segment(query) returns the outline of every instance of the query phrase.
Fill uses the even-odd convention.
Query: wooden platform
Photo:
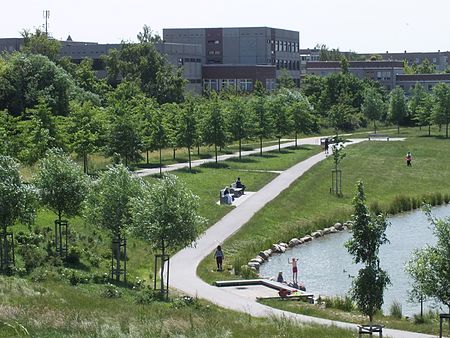
[[[297,289],[282,283],[266,279],[249,279],[247,280],[239,280],[217,281],[216,280],[215,285],[219,287],[231,287],[240,286],[261,285],[278,291],[282,289],[286,289],[292,293],[296,293],[295,295],[291,295],[283,299],[290,299],[294,300],[307,299],[308,301],[312,301],[314,297],[313,293],[309,293]],[[280,299],[280,297],[267,297],[270,299]]]

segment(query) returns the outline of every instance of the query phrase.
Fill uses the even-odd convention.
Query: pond
[[[354,264],[343,244],[352,236],[347,230],[333,234],[330,234],[302,245],[287,250],[285,254],[274,254],[269,261],[261,265],[260,274],[266,277],[275,277],[280,270],[287,281],[292,280],[292,274],[288,259],[296,256],[299,260],[299,267],[298,280],[304,283],[308,292],[329,296],[345,295],[351,287],[352,277],[356,275],[360,267]],[[386,231],[390,243],[383,245],[380,250],[380,266],[388,272],[392,283],[385,292],[383,311],[389,314],[389,308],[395,300],[402,304],[403,315],[411,316],[420,312],[420,304],[408,302],[408,295],[411,279],[404,270],[405,263],[409,260],[414,249],[422,248],[427,244],[435,244],[436,240],[432,235],[432,231],[426,216],[421,210],[405,213],[388,218],[391,224]],[[450,205],[433,208],[433,215],[439,218],[449,217],[450,213]],[[426,302],[424,308],[431,307],[434,303]]]

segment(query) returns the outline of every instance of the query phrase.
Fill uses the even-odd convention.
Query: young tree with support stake
[[[219,99],[216,94],[210,99],[210,104],[206,106],[208,110],[206,113],[206,116],[203,122],[203,126],[202,131],[203,139],[205,143],[210,145],[214,145],[215,153],[215,161],[217,164],[218,158],[218,147],[224,147],[226,143],[227,138],[226,129],[226,122],[224,117],[222,103]]]
[[[188,153],[189,171],[193,170],[192,169],[191,162],[191,149],[197,137],[197,122],[195,116],[195,107],[193,101],[189,101],[185,103],[184,109],[181,109],[177,125],[176,135],[177,143],[178,144],[187,148]]]
[[[146,241],[161,252],[160,291],[165,293],[164,276],[164,262],[169,260],[167,255],[187,246],[192,245],[201,232],[207,221],[198,214],[198,197],[191,192],[175,175],[167,175],[161,180],[149,186],[145,191],[142,196],[133,198],[131,203],[132,207],[132,230],[136,236]]]
[[[239,159],[241,159],[242,145],[242,140],[249,137],[252,133],[253,116],[250,111],[248,103],[246,99],[240,96],[235,96],[229,99],[228,106],[228,120],[229,130],[232,136],[233,140],[237,140],[239,143]]]
[[[167,146],[169,137],[168,134],[168,129],[165,122],[163,113],[160,109],[155,111],[151,126],[151,137],[152,149],[159,150],[159,159],[160,177],[162,174],[162,149]]]
[[[37,200],[37,193],[35,189],[32,185],[28,185],[23,182],[19,172],[19,164],[12,158],[8,156],[4,156],[0,155],[0,224],[1,228],[0,239],[0,271],[4,273],[10,273],[12,265],[14,264],[14,257],[13,252],[14,240],[12,232],[7,231],[11,227],[18,221],[27,224],[33,223],[35,215],[35,208]]]
[[[428,245],[424,248],[414,252],[412,257],[406,266],[406,270],[413,280],[413,284],[417,289],[415,293],[425,297],[433,298],[437,300],[448,307],[449,315],[450,313],[450,218],[442,219],[437,219],[431,215],[431,210],[429,206],[425,206],[425,210],[432,227],[433,234],[437,239],[436,245]]]
[[[142,180],[127,169],[124,165],[120,164],[109,168],[106,172],[102,173],[98,181],[95,182],[88,196],[85,210],[85,214],[88,222],[94,226],[100,226],[110,231],[112,242],[112,254],[111,275],[119,283],[121,274],[126,282],[126,232],[131,223],[131,219],[130,202],[131,198],[136,198],[142,195],[144,184]]]
[[[368,329],[372,330],[373,317],[376,311],[382,309],[384,289],[391,283],[388,274],[380,267],[378,254],[381,245],[388,242],[385,232],[389,224],[382,214],[372,216],[366,204],[366,199],[363,182],[359,181],[357,184],[357,190],[353,202],[354,209],[352,231],[352,238],[345,245],[349,253],[354,257],[353,259],[356,264],[361,263],[365,266],[359,270],[358,274],[353,281],[350,293],[353,299],[361,312],[369,317],[370,325],[364,326]]]
[[[370,87],[365,90],[364,95],[364,100],[361,106],[361,110],[367,118],[373,121],[374,131],[375,135],[377,132],[376,121],[380,119],[384,109],[385,109],[385,105],[383,101],[382,96],[375,88]]]
[[[83,173],[81,168],[74,162],[60,149],[55,148],[48,151],[43,159],[38,163],[39,171],[35,179],[35,184],[39,191],[42,203],[57,214],[58,218],[55,222],[55,238],[56,252],[62,257],[67,257],[68,248],[67,243],[68,223],[62,219],[63,215],[69,217],[79,214],[83,202],[87,193],[89,182],[88,177]]]

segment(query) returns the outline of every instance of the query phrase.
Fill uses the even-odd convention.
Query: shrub
[[[158,291],[147,288],[145,289],[140,291],[135,294],[135,303],[140,304],[149,304],[156,301],[161,301],[165,300],[165,294]]]
[[[182,297],[174,299],[172,303],[171,302],[171,307],[177,309],[185,307],[193,307],[198,308],[201,306],[200,305],[197,298],[195,298],[188,296],[182,296]]]
[[[105,288],[101,294],[102,297],[107,298],[121,298],[122,296],[122,291],[116,286],[112,284],[107,284],[105,287]]]
[[[347,294],[343,297],[339,296],[335,297],[326,297],[322,299],[325,303],[326,308],[332,308],[342,310],[348,312],[352,311],[356,309],[356,307],[352,299]]]
[[[402,317],[402,304],[400,303],[401,302],[395,301],[391,304],[389,311],[390,311],[390,315],[395,318],[401,319]]]
[[[242,265],[240,269],[240,275],[245,279],[249,279],[256,278],[258,277],[258,273],[253,269],[246,265]]]
[[[79,247],[75,246],[73,246],[69,248],[69,251],[67,255],[66,262],[70,264],[77,265],[80,263],[80,259],[82,251]]]

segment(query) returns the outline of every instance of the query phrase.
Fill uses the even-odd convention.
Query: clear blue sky
[[[65,39],[69,33],[74,40],[118,43],[122,40],[135,41],[136,35],[146,23],[153,31],[162,34],[162,28],[191,27],[215,27],[266,26],[300,31],[300,48],[314,47],[318,43],[324,43],[330,47],[361,52],[378,52],[425,51],[450,50],[450,21],[448,17],[450,10],[450,1],[446,0],[370,0],[215,0],[168,0],[162,1],[140,0],[4,0],[1,6],[0,37],[17,37],[23,28],[33,29],[43,25],[43,10],[50,10],[49,30],[54,38]]]

